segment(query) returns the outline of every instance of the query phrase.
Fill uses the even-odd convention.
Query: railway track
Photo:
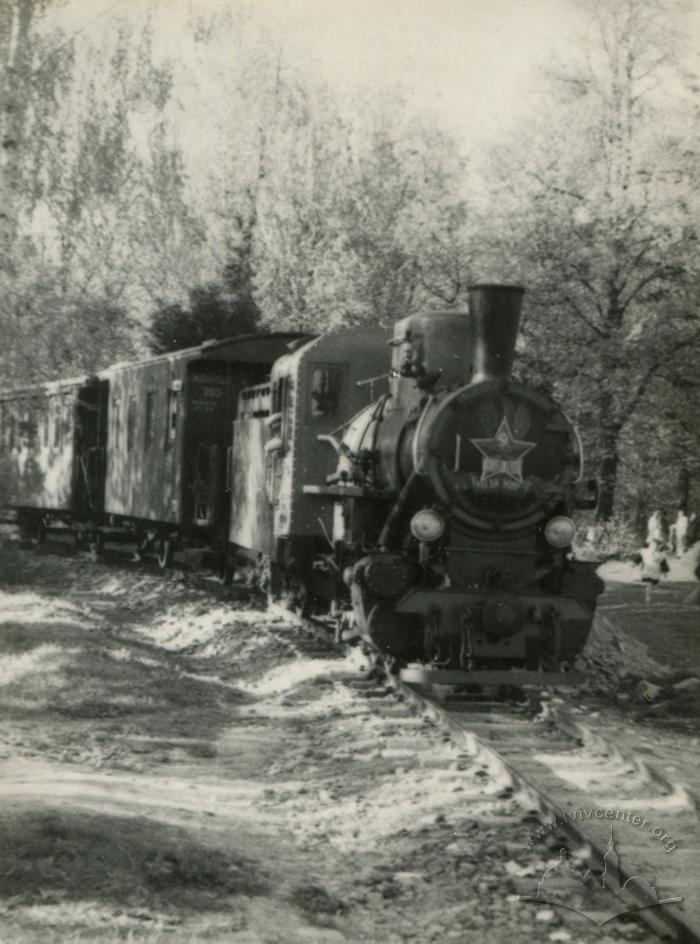
[[[428,673],[417,679],[406,672],[404,679],[387,672],[384,681],[388,689],[409,701],[445,730],[460,748],[490,770],[508,778],[521,804],[536,812],[543,825],[532,833],[532,855],[547,848],[540,843],[550,835],[560,840],[560,874],[553,867],[529,895],[522,895],[523,904],[548,905],[578,911],[556,894],[562,879],[585,858],[588,864],[584,879],[607,891],[607,904],[579,913],[610,931],[613,918],[633,912],[660,938],[689,944],[700,941],[700,896],[697,892],[697,878],[700,873],[700,804],[698,788],[673,779],[647,759],[641,760],[618,749],[612,736],[603,734],[581,721],[564,701],[545,700],[536,712],[531,702],[517,707],[473,698],[457,680],[457,673]]]
[[[619,748],[608,722],[588,723],[562,698],[531,699],[520,704],[484,699],[468,691],[467,673],[404,671],[397,677],[381,661],[380,680],[346,680],[362,697],[371,699],[378,709],[388,701],[406,701],[441,727],[461,750],[501,780],[507,780],[522,806],[535,812],[541,825],[532,829],[532,857],[550,850],[543,843],[549,836],[558,839],[565,879],[551,871],[542,884],[534,883],[531,894],[521,894],[523,905],[551,906],[577,912],[606,930],[614,930],[613,919],[633,912],[659,939],[684,944],[700,944],[700,895],[697,890],[700,873],[700,778],[687,781],[666,772],[664,762],[651,756],[640,757]],[[595,884],[595,908],[576,909],[562,896],[584,882]],[[313,621],[302,652],[313,657],[323,636],[324,626]]]
[[[435,673],[398,677],[386,669],[382,683],[348,679],[362,697],[370,697],[380,706],[384,697],[405,699],[443,728],[463,751],[486,767],[506,775],[521,804],[537,812],[545,827],[533,831],[532,854],[547,835],[557,836],[575,857],[584,853],[593,864],[589,881],[600,882],[611,904],[586,912],[587,918],[607,928],[616,915],[633,912],[661,939],[700,944],[700,896],[697,892],[697,878],[700,874],[700,778],[686,783],[655,765],[653,758],[642,760],[617,748],[614,735],[581,720],[563,700],[546,699],[535,711],[531,702],[521,706],[480,699],[465,691],[465,674]],[[341,650],[331,642],[326,624],[300,618],[300,632],[292,638],[287,628],[278,637],[302,657],[320,658]],[[568,908],[567,902],[548,895],[552,875],[528,895],[522,895],[524,908],[528,902]]]
[[[556,836],[578,862],[583,856],[594,865],[589,881],[599,883],[596,910],[586,909],[585,916],[608,931],[614,918],[633,911],[658,938],[686,944],[700,944],[700,896],[695,892],[700,868],[700,784],[686,784],[671,778],[650,760],[626,754],[615,745],[614,738],[576,717],[576,711],[563,700],[528,701],[521,706],[464,695],[465,673],[437,672],[419,679],[394,675],[381,661],[382,680],[348,677],[347,682],[381,711],[404,711],[395,701],[408,702],[446,731],[461,750],[510,784],[522,807],[535,811],[545,827],[533,830],[532,856],[547,850],[541,841],[548,835]],[[326,622],[299,617],[297,624],[267,630],[300,658],[315,659],[339,657],[347,647],[335,641]],[[550,876],[549,884],[555,887],[554,897],[533,883],[530,895],[521,895],[524,904],[574,909],[556,892],[563,884]],[[573,885],[564,881],[565,894]],[[608,903],[600,904],[601,890]],[[662,829],[660,838],[652,831]]]

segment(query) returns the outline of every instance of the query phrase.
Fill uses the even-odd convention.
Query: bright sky
[[[293,35],[315,53],[328,75],[350,87],[358,81],[377,87],[399,81],[411,90],[411,98],[420,108],[431,108],[465,135],[480,134],[480,129],[503,123],[519,102],[533,65],[571,27],[564,0],[362,0],[257,0],[257,7],[270,10],[270,17],[286,18]]]
[[[317,63],[322,75],[349,95],[358,83],[379,91],[388,84],[404,84],[417,107],[433,110],[466,141],[477,139],[509,124],[509,119],[526,104],[535,66],[550,61],[553,49],[565,55],[567,38],[578,28],[575,0],[248,0],[259,19],[285,39],[285,43]],[[66,30],[83,29],[84,35],[113,26],[113,16],[126,12],[135,17],[153,10],[159,38],[172,53],[178,50],[188,6],[199,13],[225,8],[229,0],[69,0],[69,7],[60,15]],[[688,0],[688,64],[700,71],[700,0]]]

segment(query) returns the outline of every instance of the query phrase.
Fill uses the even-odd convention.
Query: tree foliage
[[[339,324],[388,323],[413,311],[462,304],[471,279],[518,279],[529,288],[519,368],[527,380],[556,392],[582,430],[592,469],[602,477],[601,517],[620,511],[640,521],[659,500],[671,504],[680,468],[698,478],[697,360],[700,341],[698,235],[697,93],[679,64],[683,6],[680,0],[585,0],[576,4],[586,28],[562,62],[548,65],[534,112],[513,126],[483,168],[432,120],[416,115],[398,90],[344,98],[317,77],[292,44],[269,35],[250,4],[194,12],[167,36],[153,26],[148,8],[112,11],[103,30],[62,32],[59,0],[6,0],[0,6],[1,198],[0,327],[7,342],[0,354],[5,382],[89,371],[147,348],[163,351],[265,327],[321,330]]]
[[[175,303],[161,307],[153,313],[150,329],[151,349],[156,353],[164,353],[186,347],[196,346],[207,340],[222,339],[253,332],[258,329],[258,311],[252,300],[233,296],[224,296],[219,285],[212,283],[189,290],[189,305]]]
[[[6,64],[4,140],[13,142],[3,168],[6,242],[2,268],[3,294],[0,317],[3,333],[14,342],[0,354],[5,381],[53,377],[80,370],[94,370],[135,353],[141,343],[142,329],[128,312],[148,291],[154,256],[160,260],[178,236],[188,242],[167,273],[187,274],[183,260],[194,261],[191,219],[182,201],[177,159],[159,117],[170,93],[170,69],[153,65],[149,24],[139,31],[127,22],[88,47],[77,46],[72,37],[47,24],[55,7],[50,0],[13,0],[4,11],[1,52]],[[150,139],[145,154],[133,131],[143,119]]]
[[[435,307],[462,301],[467,279],[467,213],[460,189],[464,165],[454,141],[432,128],[407,118],[405,104],[398,98],[343,114],[331,99],[317,97],[295,130],[294,149],[282,148],[263,183],[254,251],[256,295],[267,322],[279,323],[280,317],[300,328],[376,322],[390,323],[421,306]]]
[[[548,98],[530,128],[518,133],[499,154],[497,179],[493,181],[491,199],[501,211],[490,219],[491,253],[509,260],[511,270],[530,287],[534,298],[525,331],[525,359],[533,373],[554,378],[584,429],[592,461],[601,479],[600,517],[607,519],[613,513],[620,476],[635,478],[623,464],[642,460],[643,453],[626,447],[630,437],[668,402],[669,384],[687,372],[691,358],[697,359],[700,331],[697,264],[698,214],[691,195],[697,191],[697,152],[694,131],[655,89],[662,76],[683,90],[680,101],[687,111],[691,90],[685,89],[668,31],[669,6],[660,0],[624,0],[613,5],[593,0],[587,6],[591,31],[578,45],[566,65],[549,71],[547,79]],[[667,440],[656,439],[658,452],[668,457],[670,438],[681,447],[666,425]]]

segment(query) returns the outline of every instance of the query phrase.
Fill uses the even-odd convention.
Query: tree
[[[198,345],[207,340],[227,338],[260,330],[257,324],[258,310],[247,300],[242,301],[224,295],[219,285],[212,283],[189,290],[189,304],[186,308],[178,302],[158,308],[153,315],[150,328],[151,349],[156,353],[164,353],[182,348]]]
[[[54,269],[47,269],[44,273],[35,272],[30,284],[16,283],[12,304],[13,318],[8,319],[3,340],[2,360],[4,386],[11,382],[31,383],[51,380],[73,374],[92,374],[112,363],[135,355],[138,331],[125,309],[104,296],[56,291]]]
[[[467,279],[467,211],[461,193],[463,164],[453,140],[427,123],[410,120],[404,103],[397,96],[353,110],[344,107],[325,89],[311,93],[297,88],[298,101],[283,138],[276,141],[259,199],[258,225],[253,246],[256,293],[265,320],[274,325],[283,322],[303,329],[378,322],[388,324],[420,307],[435,307],[462,302]]]
[[[9,64],[5,76],[4,140],[12,143],[5,165],[6,251],[3,255],[0,321],[8,343],[0,354],[5,383],[34,377],[46,379],[75,371],[95,371],[112,360],[130,357],[139,347],[142,328],[127,311],[162,293],[164,285],[182,296],[194,280],[201,232],[185,205],[181,155],[165,128],[164,110],[170,96],[172,70],[168,63],[155,65],[152,54],[153,36],[148,22],[140,29],[132,23],[117,20],[114,30],[80,43],[80,30],[68,37],[51,24],[52,4],[47,0],[11,0],[0,15],[0,54]]]
[[[36,107],[42,115],[42,103],[52,99],[62,72],[62,57],[57,61],[55,69],[45,69],[37,59],[48,54],[45,42],[37,36],[37,27],[41,23],[50,0],[9,0],[0,7],[0,143],[0,272],[9,276],[14,270],[14,251],[17,238],[23,187],[22,160],[26,155],[32,111]]]
[[[673,378],[682,373],[689,357],[697,358],[700,336],[697,254],[698,215],[692,194],[697,190],[697,156],[693,128],[687,127],[692,93],[680,69],[674,43],[679,6],[658,0],[622,0],[614,4],[593,0],[586,5],[590,29],[565,66],[548,71],[548,103],[542,106],[532,125],[511,138],[508,152],[500,152],[498,177],[491,194],[497,211],[484,223],[491,235],[488,247],[492,258],[508,259],[508,270],[531,288],[530,315],[525,324],[524,361],[534,375],[555,377],[582,426],[601,482],[599,517],[607,521],[615,509],[616,491],[629,449],[629,433],[644,426],[643,417],[656,414]],[[669,457],[669,445],[657,439],[658,450]],[[646,419],[647,439],[656,434]]]

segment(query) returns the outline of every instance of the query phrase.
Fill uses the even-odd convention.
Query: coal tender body
[[[581,482],[583,463],[578,437],[569,419],[551,399],[510,378],[524,289],[516,286],[476,285],[469,292],[469,312],[445,311],[407,317],[395,325],[390,390],[347,424],[340,446],[337,469],[327,485],[336,502],[332,541],[349,599],[336,601],[343,637],[360,636],[401,663],[412,661],[476,672],[518,668],[540,672],[571,664],[586,642],[601,584],[591,565],[573,560],[571,547],[575,532],[571,510],[595,505],[594,484]]]

